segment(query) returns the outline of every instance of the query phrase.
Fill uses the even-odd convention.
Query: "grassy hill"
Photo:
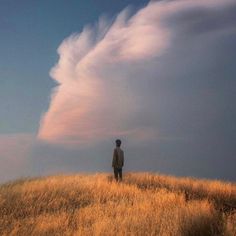
[[[123,235],[223,235],[236,235],[236,185],[232,183],[166,176],[147,173],[130,173],[125,175],[123,183],[116,183],[109,174],[84,175],[64,175],[22,180],[7,183],[0,186],[0,235]]]

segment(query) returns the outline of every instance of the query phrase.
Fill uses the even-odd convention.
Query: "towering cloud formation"
[[[137,140],[149,140],[158,136],[158,116],[154,106],[155,93],[151,88],[150,93],[144,88],[155,76],[156,67],[168,48],[173,47],[173,40],[178,33],[178,29],[185,30],[187,25],[184,18],[189,12],[193,13],[196,9],[215,13],[224,5],[229,5],[234,1],[223,1],[211,0],[207,1],[187,0],[180,0],[176,1],[165,1],[151,2],[132,16],[127,9],[120,13],[112,23],[102,18],[95,27],[85,27],[80,34],[74,34],[64,40],[58,49],[59,62],[51,71],[51,77],[60,84],[52,92],[49,110],[42,116],[38,137],[49,142],[76,145],[82,145],[117,136],[121,137],[125,136]]]

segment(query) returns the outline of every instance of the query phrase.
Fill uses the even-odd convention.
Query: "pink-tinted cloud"
[[[128,8],[120,13],[112,24],[106,21],[102,18],[95,27],[85,27],[83,31],[79,34],[74,34],[64,40],[58,49],[58,53],[60,57],[58,62],[51,70],[51,77],[60,84],[52,91],[50,105],[48,110],[42,117],[38,134],[39,138],[48,142],[72,145],[83,145],[118,136],[122,137],[124,136],[139,141],[152,139],[158,136],[157,123],[141,125],[135,125],[133,121],[136,119],[135,114],[141,114],[145,105],[138,91],[133,87],[134,80],[139,81],[145,80],[145,74],[142,73],[142,69],[152,60],[158,60],[168,48],[171,43],[173,31],[164,23],[166,19],[179,12],[198,7],[209,8],[221,7],[223,1],[214,1],[180,0],[178,1],[171,1],[151,2],[131,17]],[[135,74],[137,78],[131,78]]]

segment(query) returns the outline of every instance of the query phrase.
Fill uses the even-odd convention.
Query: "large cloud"
[[[175,71],[179,61],[167,65],[162,62],[162,58],[168,58],[170,47],[177,56],[175,45],[178,49],[185,48],[181,43],[182,37],[206,30],[224,30],[224,24],[219,24],[219,12],[225,12],[225,8],[232,6],[234,1],[215,1],[181,0],[177,1],[171,1],[151,2],[132,16],[127,9],[120,13],[112,23],[101,18],[95,27],[87,27],[79,34],[74,34],[64,40],[58,49],[59,61],[51,71],[51,76],[59,84],[52,92],[49,110],[42,116],[38,137],[49,142],[71,145],[90,144],[102,140],[119,136],[138,141],[160,138],[158,111],[155,104],[159,97],[157,89],[150,88],[149,84],[155,84],[158,88],[158,83],[153,83],[153,80],[159,81],[163,78],[176,76],[169,71]],[[194,46],[196,38],[186,41],[186,49],[189,45]],[[212,24],[208,28],[204,25],[210,18]],[[169,56],[169,63],[174,57]],[[230,28],[234,25],[226,23]]]

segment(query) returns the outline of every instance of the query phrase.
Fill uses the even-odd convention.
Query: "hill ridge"
[[[116,183],[110,174],[101,173],[90,175],[85,174],[52,176],[21,180],[0,185],[0,235],[42,235],[235,235],[236,215],[234,207],[236,200],[236,185],[233,183],[220,181],[200,180],[189,178],[180,178],[158,174],[142,173],[126,173],[123,183]]]

